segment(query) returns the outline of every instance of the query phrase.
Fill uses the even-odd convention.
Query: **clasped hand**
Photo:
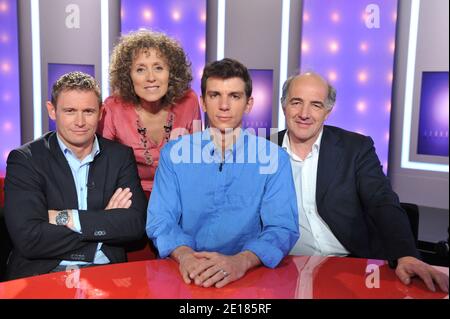
[[[247,270],[245,256],[241,254],[243,253],[232,256],[228,256],[213,252],[192,252],[184,255],[180,260],[180,271],[185,282],[187,284],[194,282],[197,286],[208,287],[214,286],[220,288],[244,276]]]

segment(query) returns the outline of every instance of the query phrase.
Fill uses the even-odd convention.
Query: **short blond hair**
[[[77,71],[64,74],[53,84],[51,96],[51,100],[52,104],[56,107],[58,98],[60,94],[64,91],[76,90],[85,91],[91,91],[95,93],[97,97],[98,101],[98,105],[101,106],[102,102],[100,87],[96,80],[90,75],[82,72]]]

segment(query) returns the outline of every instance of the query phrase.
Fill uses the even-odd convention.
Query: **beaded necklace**
[[[149,149],[148,144],[147,133],[146,135],[147,129],[143,127],[140,121],[140,120],[138,115],[136,121],[137,131],[140,135],[140,143],[142,147],[143,145],[144,151],[144,157],[146,164],[150,166],[152,165],[154,161]],[[174,115],[173,113],[169,111],[168,117],[165,125],[163,126],[164,130],[164,137],[162,143],[166,143],[170,140],[170,136],[173,126],[174,119]]]

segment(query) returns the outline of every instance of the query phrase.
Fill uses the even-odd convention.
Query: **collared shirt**
[[[168,256],[179,246],[188,246],[197,251],[212,251],[231,256],[247,249],[257,255],[263,264],[269,267],[275,267],[290,250],[298,239],[298,213],[289,157],[282,149],[267,140],[242,131],[236,143],[222,155],[221,149],[217,148],[212,141],[209,129],[170,142],[162,150],[148,209],[146,230],[163,258]]]
[[[78,210],[72,209],[72,214],[75,231],[82,234],[82,231],[79,216],[79,210],[87,210],[87,188],[89,169],[90,165],[94,159],[94,158],[100,151],[98,141],[96,135],[95,137],[92,150],[81,162],[64,143],[57,134],[58,143],[71,169],[77,193],[78,203]],[[98,243],[96,252],[93,263],[96,264],[106,264],[110,262],[101,250],[102,243]],[[89,264],[87,262],[75,261],[67,261],[63,260],[60,264],[62,266]]]
[[[334,235],[328,226],[318,213],[316,202],[316,192],[317,172],[319,155],[321,138],[323,133],[322,129],[310,152],[304,160],[294,154],[291,148],[288,133],[287,131],[283,140],[282,146],[290,156],[296,192],[299,216],[299,224],[301,236],[292,250],[289,254],[296,255],[321,255],[325,256],[330,255],[348,255],[349,253],[342,245]]]

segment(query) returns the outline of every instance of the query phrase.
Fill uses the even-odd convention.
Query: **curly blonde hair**
[[[162,105],[168,105],[173,104],[184,95],[189,88],[192,80],[191,65],[184,51],[178,42],[161,33],[143,29],[131,32],[121,37],[118,43],[112,51],[109,73],[111,89],[114,95],[119,95],[124,101],[139,104],[140,98],[136,95],[130,74],[133,61],[138,54],[149,49],[156,49],[167,62],[169,67],[169,75],[168,92],[161,98]]]

